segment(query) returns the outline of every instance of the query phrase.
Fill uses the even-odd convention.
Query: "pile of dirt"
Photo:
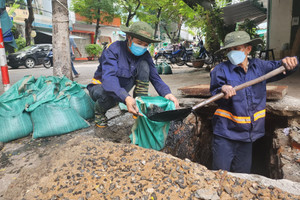
[[[39,199],[43,200],[48,199],[74,199],[78,200],[91,199],[299,199],[300,196],[292,195],[272,186],[267,187],[260,183],[234,177],[223,171],[212,172],[203,166],[192,162],[188,160],[182,160],[167,154],[153,150],[146,149],[130,144],[116,144],[97,137],[93,134],[74,134],[66,141],[43,153],[38,162],[20,168],[16,175],[10,183],[5,191],[0,196],[4,200],[19,199],[26,200]],[[0,178],[3,178],[4,172],[0,170]]]

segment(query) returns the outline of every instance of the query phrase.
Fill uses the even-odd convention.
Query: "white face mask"
[[[227,56],[232,64],[235,65],[237,65],[241,63],[245,60],[246,56],[244,52],[242,51],[233,50],[231,51],[227,54]]]

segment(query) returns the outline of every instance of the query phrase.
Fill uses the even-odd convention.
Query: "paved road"
[[[18,69],[9,69],[9,75],[11,86],[26,75],[32,75],[36,78],[40,77],[41,76],[52,76],[53,74],[53,68],[45,69],[42,64],[37,66],[34,67],[36,68],[29,69],[22,66]],[[75,67],[80,74],[81,76],[78,78],[74,80],[80,82],[78,83],[87,84],[88,82],[88,78],[92,77],[95,70],[96,70],[97,66],[97,62],[75,62]],[[1,94],[3,93],[3,89],[2,80],[1,78],[0,89]]]
[[[170,75],[160,75],[163,79],[170,87],[173,93],[179,95],[177,88],[190,85],[194,85],[199,84],[205,82],[209,83],[209,73],[205,72],[204,69],[188,68],[190,67],[184,66],[180,67],[175,65],[172,69],[174,74]],[[18,69],[9,69],[10,82],[11,86],[26,75],[32,75],[36,78],[43,76],[53,76],[53,68],[47,69],[42,66],[44,65],[39,65],[34,68],[29,69],[22,66]],[[74,62],[76,70],[80,73],[80,77],[73,79],[82,84],[86,84],[90,83],[95,71],[96,71],[98,65],[98,61],[89,61],[85,62]],[[155,95],[156,93],[153,87],[151,85],[149,91],[151,95]],[[1,80],[0,87],[0,93],[3,94],[3,86]],[[201,75],[207,78],[200,77]]]
[[[204,70],[203,68],[199,69],[194,68],[190,68],[186,66],[182,66],[180,67],[175,65],[172,69],[173,73],[172,75],[161,75],[162,79],[169,85],[171,89],[173,94],[180,97],[180,93],[177,89],[181,87],[194,85],[201,84],[209,84],[210,80],[209,73]],[[42,75],[47,76],[53,75],[53,68],[48,69],[44,68],[42,64],[31,69],[28,69],[23,66],[18,69],[9,69],[9,73],[11,85],[15,83],[26,75],[32,75],[37,78]],[[90,83],[94,73],[98,65],[98,61],[87,61],[83,62],[75,62],[75,66],[76,70],[80,73],[80,77],[73,79],[82,84],[86,84]],[[271,83],[274,85],[289,85],[288,95],[298,98],[300,98],[299,86],[300,84],[300,69],[298,72],[289,77],[277,82]],[[156,95],[156,93],[151,85],[149,92],[152,95]],[[0,87],[0,94],[4,93],[3,92],[3,86],[1,80]]]

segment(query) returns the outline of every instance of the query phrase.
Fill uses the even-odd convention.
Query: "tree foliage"
[[[27,5],[25,1],[26,0],[6,0],[6,5],[9,7],[13,7],[15,5],[19,5],[19,8],[22,9],[26,9],[26,5]]]
[[[116,2],[120,5],[119,8],[119,12],[121,16],[122,20],[128,28],[130,22],[138,13],[141,9],[141,0],[119,0]]]
[[[96,43],[99,31],[100,25],[100,23],[108,22],[112,22],[116,12],[114,11],[116,10],[115,6],[116,0],[72,0],[71,8],[74,12],[78,13],[82,16],[85,17],[87,22],[93,24],[91,23],[96,23],[95,32],[95,38],[94,43]]]
[[[246,19],[245,19],[243,23],[239,24],[238,25],[237,30],[242,30],[248,33],[251,39],[257,38],[260,36],[256,33],[257,27],[257,25],[255,21],[254,20]],[[253,46],[252,49],[252,51],[250,53],[253,58],[255,56],[255,52],[259,49],[258,48],[257,46]],[[264,44],[262,44],[263,49],[264,48]]]
[[[178,41],[179,39],[180,31],[183,24],[187,17],[185,15],[193,16],[193,10],[188,6],[181,0],[155,0],[157,1],[149,0],[118,0],[119,8],[119,12],[122,18],[122,22],[128,26],[130,25],[130,23],[135,17],[142,21],[146,22],[153,26],[155,30],[155,36],[157,36],[158,31],[165,35],[173,42]]]
[[[159,28],[163,36],[165,35],[173,42],[177,42],[180,38],[180,34],[182,26],[188,18],[192,16],[194,12],[192,9],[181,0],[158,0],[154,1],[150,0],[143,0],[142,2],[143,8],[143,12],[138,13],[138,18],[144,21],[154,25],[156,34]],[[160,39],[164,39],[162,36]]]
[[[211,9],[206,9],[199,5],[193,7],[194,11],[195,9],[196,14],[193,18],[189,18],[186,23],[189,27],[194,27],[198,29],[197,33],[198,37],[198,38],[203,37],[206,39],[206,47],[212,52],[214,52],[220,48],[220,43],[222,43],[225,36],[228,32],[234,31],[235,25],[227,26],[225,26],[222,16],[222,7],[226,6],[227,4],[231,2],[231,0],[216,0],[214,1],[210,1],[211,5]]]
[[[139,20],[144,21],[152,25],[155,30],[155,37],[160,35],[160,39],[164,39],[164,35],[172,41],[170,42],[176,42],[180,40],[180,34],[183,25],[198,30],[195,31],[198,36],[205,37],[207,48],[213,51],[218,49],[227,32],[234,30],[234,27],[225,27],[222,17],[222,12],[221,8],[227,5],[232,0],[203,0],[200,4],[191,1],[183,0],[103,0],[73,0],[74,9],[73,10],[80,13],[80,15],[87,17],[90,21],[94,19],[98,16],[96,10],[98,8],[110,14],[108,17],[110,17],[117,13],[121,16],[122,21],[127,27],[135,18]],[[112,7],[115,11],[110,11]],[[89,12],[91,10],[94,12]]]

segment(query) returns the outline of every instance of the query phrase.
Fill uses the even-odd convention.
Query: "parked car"
[[[44,60],[48,53],[52,48],[52,45],[50,44],[38,44],[34,45],[28,46],[20,50],[15,53],[9,54],[7,57],[7,61],[8,65],[15,69],[16,69],[20,66],[24,65],[27,68],[32,68],[36,65],[38,65],[43,64]]]

